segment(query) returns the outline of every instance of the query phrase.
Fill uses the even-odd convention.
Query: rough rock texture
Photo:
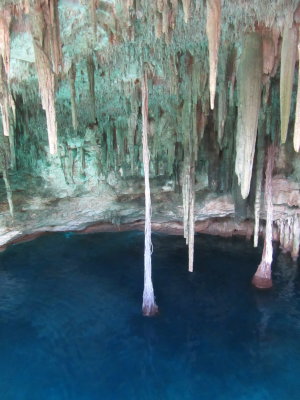
[[[3,69],[0,87],[3,123],[0,127],[0,246],[27,235],[38,232],[61,230],[106,229],[141,228],[144,220],[144,197],[142,145],[141,79],[144,64],[149,66],[149,119],[150,181],[152,200],[152,228],[182,234],[183,226],[182,192],[188,165],[194,183],[189,189],[189,197],[195,200],[193,214],[188,217],[195,232],[226,235],[241,234],[250,238],[253,233],[255,193],[258,180],[264,179],[262,168],[257,168],[256,120],[252,123],[251,144],[241,146],[241,121],[251,120],[246,109],[255,110],[260,138],[260,149],[262,156],[270,143],[280,144],[280,125],[284,122],[287,143],[280,146],[272,180],[274,212],[273,236],[295,259],[299,253],[300,177],[300,155],[294,151],[293,142],[299,61],[296,56],[294,72],[289,73],[290,88],[288,92],[289,112],[283,113],[284,121],[280,121],[280,71],[285,71],[281,49],[284,29],[293,30],[295,47],[299,40],[299,9],[297,0],[260,1],[232,0],[218,2],[217,16],[209,46],[206,27],[207,3],[199,0],[178,1],[118,0],[59,0],[51,2],[44,0],[1,0],[0,5],[0,36],[6,39],[0,47]],[[255,82],[255,100],[247,97],[248,90],[244,90],[240,64],[245,58],[244,50],[245,37],[252,37],[258,43],[261,66],[261,80]],[[262,234],[266,216],[262,192],[260,208],[256,204]],[[236,158],[246,173],[235,173]],[[213,111],[210,107],[210,85],[215,98]],[[33,19],[32,10],[39,16],[40,25]],[[8,208],[12,199],[13,205],[13,219]],[[215,33],[220,24],[220,35]],[[214,87],[216,71],[216,94]]]

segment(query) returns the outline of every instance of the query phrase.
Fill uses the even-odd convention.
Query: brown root
[[[267,278],[259,276],[258,276],[255,274],[252,280],[252,285],[259,289],[263,290],[272,288],[273,284],[272,282],[272,278]]]
[[[158,306],[155,303],[150,306],[143,306],[142,310],[143,314],[143,316],[150,317],[156,316],[159,312]]]

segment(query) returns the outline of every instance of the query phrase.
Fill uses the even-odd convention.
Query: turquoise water
[[[275,288],[267,293],[256,292],[249,283],[260,260],[261,249],[255,251],[249,242],[243,240],[223,239],[201,236],[195,238],[195,273],[187,273],[187,250],[182,237],[153,234],[153,280],[160,313],[157,318],[144,318],[141,314],[143,275],[143,234],[138,232],[84,235],[56,234],[43,236],[34,241],[13,246],[0,255],[0,400],[148,400],[233,399],[254,400],[291,400],[300,398],[300,279],[297,267],[287,256],[277,252],[273,270]]]

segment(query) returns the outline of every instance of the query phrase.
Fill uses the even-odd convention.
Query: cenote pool
[[[244,240],[199,236],[195,237],[195,273],[187,273],[187,250],[182,237],[154,234],[153,275],[154,287],[161,314],[155,318],[142,318],[141,309],[143,285],[143,232],[124,232],[87,235],[53,234],[41,237],[34,241],[13,246],[0,255],[0,400],[154,400],[173,400],[208,399],[229,400],[300,399],[300,279],[296,264],[278,251],[273,265],[274,289],[267,293],[258,292],[250,286],[250,281],[260,260],[261,250],[253,249],[251,243]]]

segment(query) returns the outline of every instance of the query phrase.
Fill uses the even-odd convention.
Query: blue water
[[[138,232],[84,235],[56,234],[41,237],[35,241],[12,246],[0,256],[0,400],[161,400],[188,400],[192,399],[215,400],[271,400],[300,399],[300,277],[296,265],[278,251],[273,269],[274,289],[267,293],[258,292],[251,287],[250,280],[259,262],[261,249],[255,251],[248,241],[233,239],[221,239],[203,236],[196,236],[195,273],[187,273],[187,250],[182,237],[153,234],[153,278],[160,315],[156,318],[144,318],[141,314],[143,275],[143,234]]]

